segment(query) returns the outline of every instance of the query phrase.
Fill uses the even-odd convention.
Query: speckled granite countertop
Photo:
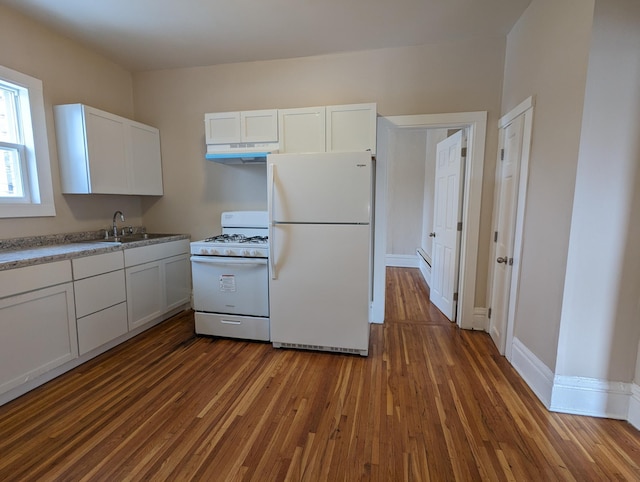
[[[92,232],[63,234],[28,238],[17,238],[0,240],[0,271],[56,261],[104,253],[183,239],[190,239],[189,235],[181,234],[169,234],[165,236],[125,243],[107,242],[98,242],[104,234],[104,230]]]

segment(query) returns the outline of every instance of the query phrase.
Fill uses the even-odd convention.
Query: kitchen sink
[[[128,243],[153,239],[163,238],[167,237],[174,236],[173,234],[151,233],[138,233],[134,234],[129,234],[116,237],[110,236],[106,238],[94,240],[90,242],[103,243]]]

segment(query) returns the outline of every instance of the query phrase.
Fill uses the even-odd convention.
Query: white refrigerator
[[[270,293],[270,336],[274,347],[319,350],[368,355],[369,335],[369,313],[371,293],[372,243],[371,235],[373,163],[369,152],[349,152],[345,153],[275,154],[267,157],[268,181]]]

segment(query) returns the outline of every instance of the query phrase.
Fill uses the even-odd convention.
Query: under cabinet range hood
[[[279,143],[236,143],[238,144],[218,145],[207,145],[207,151],[205,157],[208,160],[220,163],[229,164],[266,163],[266,158],[268,154],[278,153],[279,147]]]

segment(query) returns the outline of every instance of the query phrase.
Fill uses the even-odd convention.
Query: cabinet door
[[[357,104],[326,107],[326,121],[327,125],[326,148],[327,152],[352,151],[363,151],[370,150],[373,156],[376,152],[376,103],[369,104]]]
[[[85,115],[88,167],[91,193],[122,194],[129,194],[128,177],[128,154],[124,120],[92,108],[84,106]]]
[[[240,112],[241,138],[241,142],[278,142],[278,111],[274,109],[272,110],[261,110]]]
[[[72,282],[34,291],[0,300],[0,374],[0,394],[5,392],[77,357],[78,353]]]
[[[131,123],[129,126],[129,133],[131,144],[129,169],[131,194],[150,195],[163,195],[161,154],[159,133],[158,129],[137,123]]]
[[[126,279],[127,301],[129,330],[132,330],[160,316],[164,313],[164,305],[165,307],[162,268],[161,260],[145,264],[132,267],[126,269]]]
[[[228,144],[241,142],[240,112],[227,112],[223,113],[213,113],[205,114],[205,135],[207,144]]]
[[[293,153],[324,152],[326,148],[325,143],[325,137],[326,133],[325,124],[325,107],[313,107],[311,108],[300,108],[279,110],[279,128],[280,152]]]
[[[172,310],[184,304],[189,303],[191,290],[190,261],[190,256],[188,254],[174,257],[164,260],[165,288],[166,311]]]

